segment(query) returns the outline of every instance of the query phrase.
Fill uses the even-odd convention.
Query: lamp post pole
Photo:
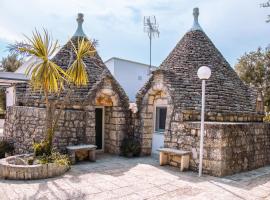
[[[202,80],[202,99],[201,116],[201,126],[200,131],[201,129],[200,136],[200,150],[199,167],[199,177],[201,177],[202,173],[202,168],[203,156],[203,152],[204,136],[204,119],[205,103],[205,80]]]
[[[204,126],[205,108],[205,88],[206,80],[210,78],[211,74],[211,70],[210,68],[206,66],[201,66],[203,67],[200,67],[197,73],[198,77],[202,80],[202,98],[201,115],[201,124],[200,131],[201,129],[200,136],[200,146],[199,169],[199,176],[200,178],[202,174],[203,158],[203,153],[204,135]]]

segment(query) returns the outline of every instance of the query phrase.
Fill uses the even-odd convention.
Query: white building
[[[135,98],[136,94],[139,90],[149,78],[149,65],[133,61],[123,59],[114,57],[113,57],[108,60],[105,63],[108,68],[113,75],[123,88],[127,94],[131,102],[135,102]],[[15,104],[16,93],[14,85],[6,89],[6,107],[11,106]],[[15,73],[21,74],[25,74],[28,67],[29,66],[35,62],[38,62],[38,60],[34,58],[30,58],[21,66],[17,69]]]
[[[38,59],[33,57],[31,57],[27,60],[15,71],[14,76],[16,78],[21,76],[25,74],[26,74],[28,68],[31,64],[39,62],[38,61]],[[13,86],[6,88],[6,107],[11,106],[15,104],[16,96],[16,94],[15,87]]]
[[[135,102],[135,97],[137,93],[142,87],[149,78],[149,65],[133,61],[115,57],[113,57],[105,61],[106,66],[108,67],[110,71],[123,88],[127,94],[131,102]],[[155,68],[157,67],[152,67]]]

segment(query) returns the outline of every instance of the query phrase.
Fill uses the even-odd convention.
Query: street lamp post
[[[205,109],[205,84],[206,80],[210,78],[211,74],[211,72],[210,68],[206,66],[203,66],[199,68],[197,73],[198,77],[202,80],[202,99],[201,116],[201,125],[200,142],[200,150],[199,167],[199,176],[200,178],[202,174],[202,170],[203,152],[204,134],[204,119],[205,113],[204,115]]]

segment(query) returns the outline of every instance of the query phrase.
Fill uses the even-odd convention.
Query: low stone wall
[[[204,148],[203,171],[205,173],[217,176],[223,176],[233,174],[238,172],[250,170],[270,164],[270,124],[264,123],[234,123],[206,122],[205,127]],[[190,166],[192,170],[197,170],[199,161],[199,151],[200,129],[200,122],[181,122],[183,123],[172,122],[172,128],[171,133],[166,131],[165,138],[165,147],[167,147],[188,150],[192,151],[192,158],[190,162]]]
[[[45,128],[45,108],[27,107],[14,106],[12,107],[8,107],[4,129],[4,136],[13,140],[15,148],[15,153],[19,153],[19,154],[32,152],[33,141],[39,142],[44,138],[45,134],[44,132]],[[85,112],[81,111],[71,110],[65,110],[60,117],[58,124],[58,129],[55,133],[54,146],[59,150],[63,152],[67,145],[72,145],[82,143],[86,141],[85,128]],[[94,128],[91,129],[94,130]]]
[[[207,112],[206,110],[205,115],[205,119],[206,121],[221,122],[262,122],[263,120],[264,114],[252,113],[246,113],[234,112],[236,113],[224,112],[220,113],[214,112]],[[187,111],[182,110],[182,115],[183,121],[200,121],[201,117],[201,115],[200,111],[195,111],[185,110]]]
[[[8,107],[6,117],[4,129],[4,134],[5,138],[14,141],[15,153],[20,154],[33,152],[33,141],[40,142],[45,136],[45,109],[36,107],[12,106],[13,107]],[[95,129],[95,106],[88,106],[81,110],[64,110],[59,118],[57,130],[56,129],[54,140],[54,147],[58,150],[64,153],[66,152],[66,146],[70,145],[87,144],[96,144]],[[104,151],[110,153],[119,154],[121,143],[125,135],[128,134],[127,128],[129,123],[126,119],[126,110],[119,106],[113,106],[109,107],[105,106],[104,139]]]
[[[69,166],[58,165],[54,163],[45,164],[29,165],[16,165],[15,163],[17,158],[25,155],[21,155],[19,156],[14,156],[5,158],[0,160],[0,178],[6,179],[23,180],[43,179],[48,178],[59,176],[65,173],[69,168]]]

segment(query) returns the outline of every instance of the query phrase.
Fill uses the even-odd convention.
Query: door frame
[[[157,107],[166,108],[168,111],[168,105],[164,104],[154,104],[153,118],[152,131],[153,135],[154,133],[159,134],[164,134],[166,130],[167,127],[168,129],[167,124],[167,119],[168,119],[167,117],[168,113],[166,113],[165,128],[166,129],[162,132],[157,131],[155,130],[156,122],[156,109]]]
[[[97,149],[96,152],[104,152],[104,146],[105,148],[104,140],[105,142],[104,138],[105,134],[104,132],[105,128],[105,106],[95,106],[95,110],[97,108],[101,108],[102,110],[102,147],[101,149]],[[96,135],[96,132],[95,133]]]
[[[154,135],[157,135],[163,137],[163,145],[164,147],[165,139],[165,135],[164,135],[166,131],[166,130],[168,127],[167,128],[168,112],[166,115],[165,128],[164,132],[159,132],[155,130],[156,122],[156,108],[158,107],[167,108],[167,112],[168,110],[168,106],[167,104],[159,103],[154,103],[153,108],[154,106],[152,122],[153,123],[152,126],[152,133],[151,150],[151,155],[155,154],[157,153],[153,152],[153,147]]]

